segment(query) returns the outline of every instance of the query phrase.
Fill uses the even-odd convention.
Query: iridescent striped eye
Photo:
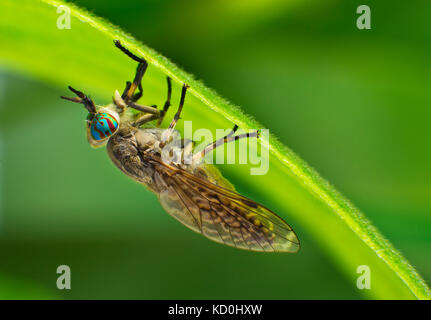
[[[103,140],[113,135],[117,130],[119,126],[119,122],[115,117],[108,113],[104,112],[100,112],[95,115],[91,121],[90,130],[92,138],[97,141]]]

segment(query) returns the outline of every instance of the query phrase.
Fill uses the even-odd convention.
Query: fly
[[[267,208],[237,193],[234,188],[218,171],[214,166],[203,162],[204,157],[220,145],[245,138],[259,138],[259,131],[235,135],[238,128],[236,124],[228,135],[214,142],[192,157],[190,162],[167,161],[163,154],[164,148],[169,144],[178,146],[181,155],[193,149],[191,141],[179,140],[179,134],[175,129],[184,105],[188,84],[183,85],[178,109],[167,130],[160,127],[170,106],[172,87],[171,79],[167,76],[167,97],[163,108],[159,109],[155,106],[148,106],[137,103],[143,93],[141,82],[148,66],[145,59],[137,57],[116,40],[114,45],[139,64],[133,82],[126,82],[126,86],[122,94],[115,90],[113,103],[106,106],[98,106],[85,94],[69,86],[69,89],[77,96],[72,98],[62,96],[61,98],[84,105],[88,112],[86,124],[87,136],[90,145],[94,147],[107,146],[108,155],[116,166],[129,177],[146,186],[157,195],[163,208],[173,217],[192,230],[203,235],[209,239],[226,245],[246,250],[276,252],[297,252],[300,247],[299,239],[293,230],[283,219]],[[155,126],[143,129],[142,125],[155,122]]]

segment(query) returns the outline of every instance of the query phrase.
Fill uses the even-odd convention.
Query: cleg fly
[[[72,98],[62,96],[61,98],[84,105],[88,112],[86,125],[88,142],[94,147],[106,145],[109,156],[115,165],[130,178],[146,186],[157,195],[163,207],[169,214],[189,228],[214,241],[234,247],[247,250],[273,252],[298,252],[300,245],[298,238],[294,231],[283,219],[267,208],[237,193],[234,188],[218,171],[214,166],[203,162],[203,158],[218,146],[244,138],[259,138],[259,131],[235,135],[238,127],[234,126],[231,132],[221,139],[217,140],[192,157],[190,161],[171,161],[173,154],[184,154],[193,148],[193,143],[177,139],[179,135],[175,128],[184,104],[188,84],[183,85],[178,109],[167,130],[160,127],[170,105],[172,86],[171,79],[167,77],[167,99],[162,109],[137,103],[143,93],[141,81],[146,71],[148,64],[145,59],[135,56],[116,39],[115,46],[139,64],[133,82],[127,82],[123,94],[115,91],[112,105],[98,106],[85,94],[71,87],[68,88],[77,96]],[[143,124],[154,123],[153,127],[142,128]],[[170,151],[170,157],[163,156],[166,149]],[[175,148],[166,148],[173,145],[177,147],[177,152],[171,152]]]

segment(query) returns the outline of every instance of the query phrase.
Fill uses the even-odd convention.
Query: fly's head
[[[95,148],[105,145],[109,138],[117,132],[120,126],[120,117],[117,112],[108,106],[106,107],[97,107],[91,99],[81,92],[76,90],[69,86],[69,89],[77,95],[77,97],[71,98],[62,96],[61,98],[74,102],[83,104],[89,113],[88,114],[86,122],[88,140],[91,146]]]

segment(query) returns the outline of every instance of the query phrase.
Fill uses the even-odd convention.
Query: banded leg
[[[181,112],[184,104],[186,92],[189,87],[187,84],[183,84],[180,102],[178,110],[174,117],[169,126],[165,131],[160,145],[163,146],[169,139],[175,127],[177,122],[180,118]]]
[[[136,101],[141,97],[143,93],[142,86],[141,82],[146,70],[148,66],[147,62],[144,59],[144,62],[139,63],[138,67],[137,68],[134,80],[127,91],[126,95],[122,98],[126,101]],[[139,91],[136,95],[134,93],[138,87]]]
[[[167,98],[162,111],[161,110],[161,115],[157,123],[157,127],[160,127],[161,124],[171,104],[170,104],[172,89],[171,78],[169,77],[167,77],[167,85],[168,89],[167,94]]]
[[[135,120],[135,121],[131,123],[132,126],[138,128],[144,124],[152,121],[158,118],[159,116],[160,115],[152,114],[145,114],[143,115]]]
[[[129,51],[128,49],[121,45],[121,43],[119,40],[115,40],[114,43],[117,48],[118,48],[128,56],[139,63],[136,72],[135,77],[132,83],[128,82],[126,84],[126,88],[123,93],[122,97],[126,102],[130,100],[136,102],[142,95],[143,91],[141,82],[144,75],[148,66],[148,64],[145,59],[138,57]],[[134,94],[135,90],[139,88],[139,92],[136,94]]]
[[[123,99],[124,99],[127,94],[127,93],[130,88],[132,83],[129,81],[127,81],[126,84],[126,86],[121,96]]]
[[[135,94],[134,94],[132,98],[131,97],[131,101],[135,102],[139,100],[142,97],[143,93],[142,85],[140,82],[138,86],[139,92]],[[126,86],[121,97],[124,98],[126,97],[129,90],[132,84],[130,81],[127,81],[126,84]]]
[[[245,133],[235,136],[232,135],[237,131],[238,127],[239,126],[235,125],[231,132],[227,135],[220,139],[219,139],[208,145],[202,151],[198,153],[193,156],[193,162],[199,161],[203,158],[209,153],[218,147],[227,143],[241,139],[246,138],[255,138],[253,137],[259,138],[259,134],[260,134],[259,130],[254,131],[250,133]]]
[[[163,110],[158,110],[156,105],[148,106],[136,103],[140,96],[138,96],[141,92],[133,96],[132,100],[128,102],[124,101],[123,97],[129,89],[132,83],[128,82],[126,83],[126,87],[124,91],[122,96],[116,93],[114,101],[119,108],[123,110],[126,105],[139,111],[153,114],[157,114],[159,119],[157,125],[159,127],[166,113],[169,108],[170,104],[172,90],[171,79],[167,76],[167,82],[168,88],[167,99],[164,105]]]
[[[158,115],[158,117],[159,119],[163,111],[161,111],[157,109],[157,105],[148,106],[140,104],[138,104],[134,102],[131,102],[127,103],[128,106],[142,112],[147,113]]]
[[[139,81],[138,88],[138,93],[134,94],[131,99],[131,101],[135,102],[139,100],[142,97],[143,93],[142,83],[141,83],[142,81]],[[142,80],[142,78],[140,79]]]

